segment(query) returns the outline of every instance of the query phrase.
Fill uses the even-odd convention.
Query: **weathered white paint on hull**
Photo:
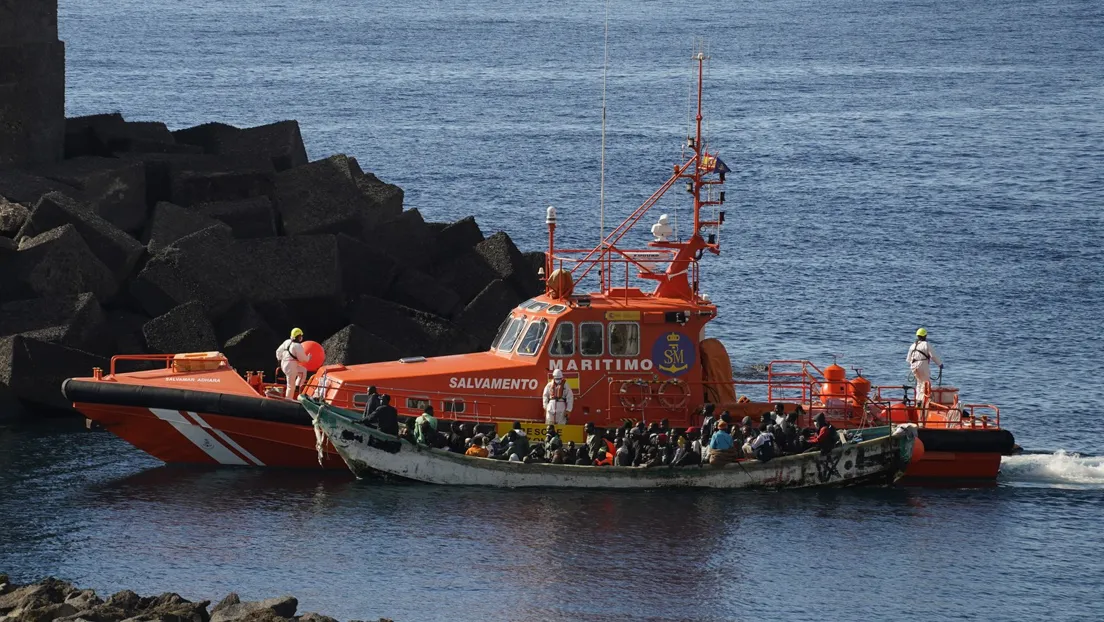
[[[716,467],[643,468],[532,464],[469,457],[400,441],[398,452],[392,453],[369,444],[369,438],[381,439],[380,434],[328,409],[320,411],[308,405],[318,427],[327,435],[338,452],[358,477],[383,475],[442,485],[510,487],[649,489],[654,488],[775,488],[890,484],[902,475],[911,454],[912,439],[909,435],[888,436],[863,442],[845,444],[826,456],[815,453],[780,457],[765,463],[752,460]]]

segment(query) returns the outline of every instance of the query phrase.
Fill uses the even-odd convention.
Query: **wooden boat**
[[[666,488],[770,488],[842,487],[864,485],[891,485],[902,477],[912,455],[915,429],[907,426],[870,428],[861,432],[861,440],[847,441],[826,454],[814,452],[779,457],[769,461],[743,460],[721,466],[667,467],[630,467],[533,464],[467,456],[412,443],[358,423],[361,414],[301,395],[300,401],[313,419],[320,447],[326,437],[357,477],[385,477],[451,486],[643,489]]]

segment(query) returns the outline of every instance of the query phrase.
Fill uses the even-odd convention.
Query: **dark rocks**
[[[268,373],[273,372],[277,365],[275,354],[276,347],[284,340],[267,327],[249,328],[225,341],[221,350],[226,355],[232,366],[240,372],[251,371],[258,371]]]
[[[110,158],[82,157],[41,168],[36,171],[44,177],[76,188],[82,201],[91,208],[93,212],[120,229],[130,232],[140,231],[144,225],[147,217],[146,197],[146,177],[144,166],[139,162]]]
[[[527,298],[541,293],[542,287],[536,273],[532,271],[531,265],[517,248],[507,234],[502,231],[493,235],[477,245],[475,249],[494,270],[521,295]]]
[[[211,227],[223,227],[228,236],[232,230],[224,223],[192,210],[183,208],[167,202],[160,202],[156,204],[150,223],[147,247],[149,253],[154,254],[184,237]]]
[[[88,206],[60,193],[53,192],[41,197],[19,233],[19,238],[32,237],[66,224],[72,224],[91,250],[112,272],[117,279],[121,280],[129,276],[144,249],[136,240],[92,211]]]
[[[48,193],[58,191],[74,195],[77,194],[77,190],[72,187],[20,169],[12,169],[8,170],[0,170],[0,196],[4,197],[7,201],[20,203],[27,207],[36,205],[40,198]]]
[[[107,330],[105,314],[93,294],[85,293],[79,295],[29,299],[0,304],[0,337],[19,335],[87,351],[106,354],[113,342]]]
[[[447,318],[451,317],[461,309],[460,297],[453,291],[439,284],[434,278],[419,270],[412,268],[407,268],[397,276],[388,292],[389,297],[398,303]]]
[[[191,209],[203,215],[224,222],[232,228],[234,237],[239,239],[269,237],[276,237],[278,233],[276,227],[276,213],[271,201],[266,195],[238,201],[204,203],[193,205]]]
[[[383,339],[365,329],[355,325],[349,325],[326,340],[323,344],[326,354],[325,364],[355,364],[398,360],[401,356],[398,349]]]
[[[440,285],[453,291],[458,295],[458,301],[460,305],[465,305],[478,295],[490,282],[499,278],[498,272],[486,262],[481,255],[473,250],[469,250],[461,254],[444,261],[435,268],[433,273]]]
[[[365,240],[396,258],[402,264],[419,268],[428,266],[433,259],[434,247],[434,238],[431,230],[425,222],[417,209],[405,211],[395,218],[378,225],[365,235]]]
[[[435,263],[457,256],[474,247],[485,239],[474,217],[469,216],[446,226],[436,234],[436,239],[434,257]]]
[[[499,327],[508,314],[520,301],[517,293],[502,280],[498,279],[492,282],[463,309],[456,321],[460,328],[475,338],[479,349],[484,350],[489,347]]]
[[[279,173],[276,177],[274,192],[276,206],[282,222],[282,230],[288,235],[297,235],[327,233],[346,233],[358,237],[362,231],[361,221],[368,207],[366,200],[351,178],[347,160],[342,156],[334,156]]]
[[[276,616],[287,618],[294,617],[299,602],[294,596],[286,596],[251,602],[243,602],[234,595],[235,602],[227,604],[225,598],[211,613],[210,622],[230,622],[268,612]]]
[[[380,295],[389,289],[400,269],[393,258],[349,236],[339,235],[337,239],[338,251],[344,291],[345,295],[351,298],[364,294]]]
[[[282,238],[253,239],[238,241],[231,252],[242,265],[248,278],[237,284],[245,299],[252,301],[267,301],[328,298],[337,299],[342,298],[342,280],[337,239],[331,235],[319,235]]]
[[[65,155],[67,159],[85,156],[108,156],[126,153],[203,153],[202,148],[191,145],[178,144],[172,134],[164,123],[156,122],[127,122],[119,113],[67,118],[65,136]]]
[[[349,315],[353,323],[382,338],[395,347],[401,357],[414,356],[432,356],[440,354],[447,350],[448,340],[458,333],[456,325],[441,317],[373,296],[362,296],[354,305]]]
[[[213,171],[189,170],[177,170],[169,174],[169,200],[179,205],[186,206],[200,203],[226,201],[235,201],[273,194],[274,188],[272,175],[263,170]]]
[[[10,202],[0,195],[0,236],[5,236],[10,238],[15,236],[29,215],[29,211],[26,207],[19,203]]]
[[[19,252],[15,262],[16,275],[29,290],[42,296],[78,294],[91,291],[100,302],[105,302],[115,295],[118,289],[117,279],[90,249],[72,224],[66,224],[33,237],[23,238],[19,245]]]
[[[63,380],[70,377],[91,377],[93,367],[107,368],[108,359],[86,352],[24,336],[18,336],[0,338],[0,385],[5,385],[27,405],[48,410],[69,410],[70,404],[62,395],[59,389]]]
[[[231,251],[233,241],[226,226],[219,226],[206,229],[181,238],[151,258],[130,285],[130,295],[137,301],[144,312],[151,316],[158,316],[179,305],[194,300],[200,301],[212,316],[217,317],[240,299],[239,285],[247,281],[250,275]]]
[[[209,123],[173,132],[177,142],[199,146],[207,153],[212,154],[268,158],[277,172],[307,164],[307,158],[305,149],[297,121],[288,120],[251,128],[241,129],[221,123]]]
[[[62,158],[64,143],[65,47],[63,43],[57,40],[56,23],[56,3],[52,3],[55,27],[52,32],[16,32],[13,37],[0,36],[0,106],[0,168],[51,163]],[[0,30],[5,30],[27,10],[39,10],[38,5],[51,2],[9,2],[4,2]]]
[[[214,329],[206,315],[202,304],[196,300],[179,306],[145,324],[142,329],[148,349],[155,353],[172,353],[217,351],[219,346]]]

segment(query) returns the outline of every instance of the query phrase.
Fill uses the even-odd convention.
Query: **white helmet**
[[[659,217],[658,222],[661,224],[666,224],[668,221],[668,216],[667,214],[663,214]]]
[[[562,370],[557,368],[553,372],[552,376],[554,380],[562,380],[563,378],[563,374]]]

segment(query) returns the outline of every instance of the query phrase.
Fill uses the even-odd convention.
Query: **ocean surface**
[[[23,581],[54,574],[106,592],[127,588],[216,600],[232,589],[251,599],[291,592],[309,609],[343,618],[667,620],[790,619],[1104,619],[1104,422],[1104,5],[1095,0],[660,2],[610,3],[606,205],[607,227],[623,218],[665,180],[685,141],[694,41],[703,37],[709,57],[705,94],[707,140],[729,166],[723,255],[703,260],[703,288],[722,308],[709,333],[725,341],[741,378],[773,358],[805,358],[859,368],[878,385],[905,382],[904,354],[917,327],[925,326],[946,364],[944,376],[968,401],[1000,404],[1002,422],[1029,453],[1006,460],[999,487],[987,489],[756,493],[600,493],[451,490],[358,483],[343,475],[168,468],[102,431],[0,428],[0,569]],[[67,114],[120,111],[130,120],[160,120],[174,129],[214,120],[246,126],[297,118],[312,159],[345,152],[406,192],[406,205],[439,222],[474,214],[486,234],[505,229],[525,251],[544,247],[544,207],[556,205],[565,244],[594,245],[598,232],[604,6],[602,2],[467,2],[61,0],[60,32],[67,45]],[[676,190],[650,215],[689,216],[685,194]]]

